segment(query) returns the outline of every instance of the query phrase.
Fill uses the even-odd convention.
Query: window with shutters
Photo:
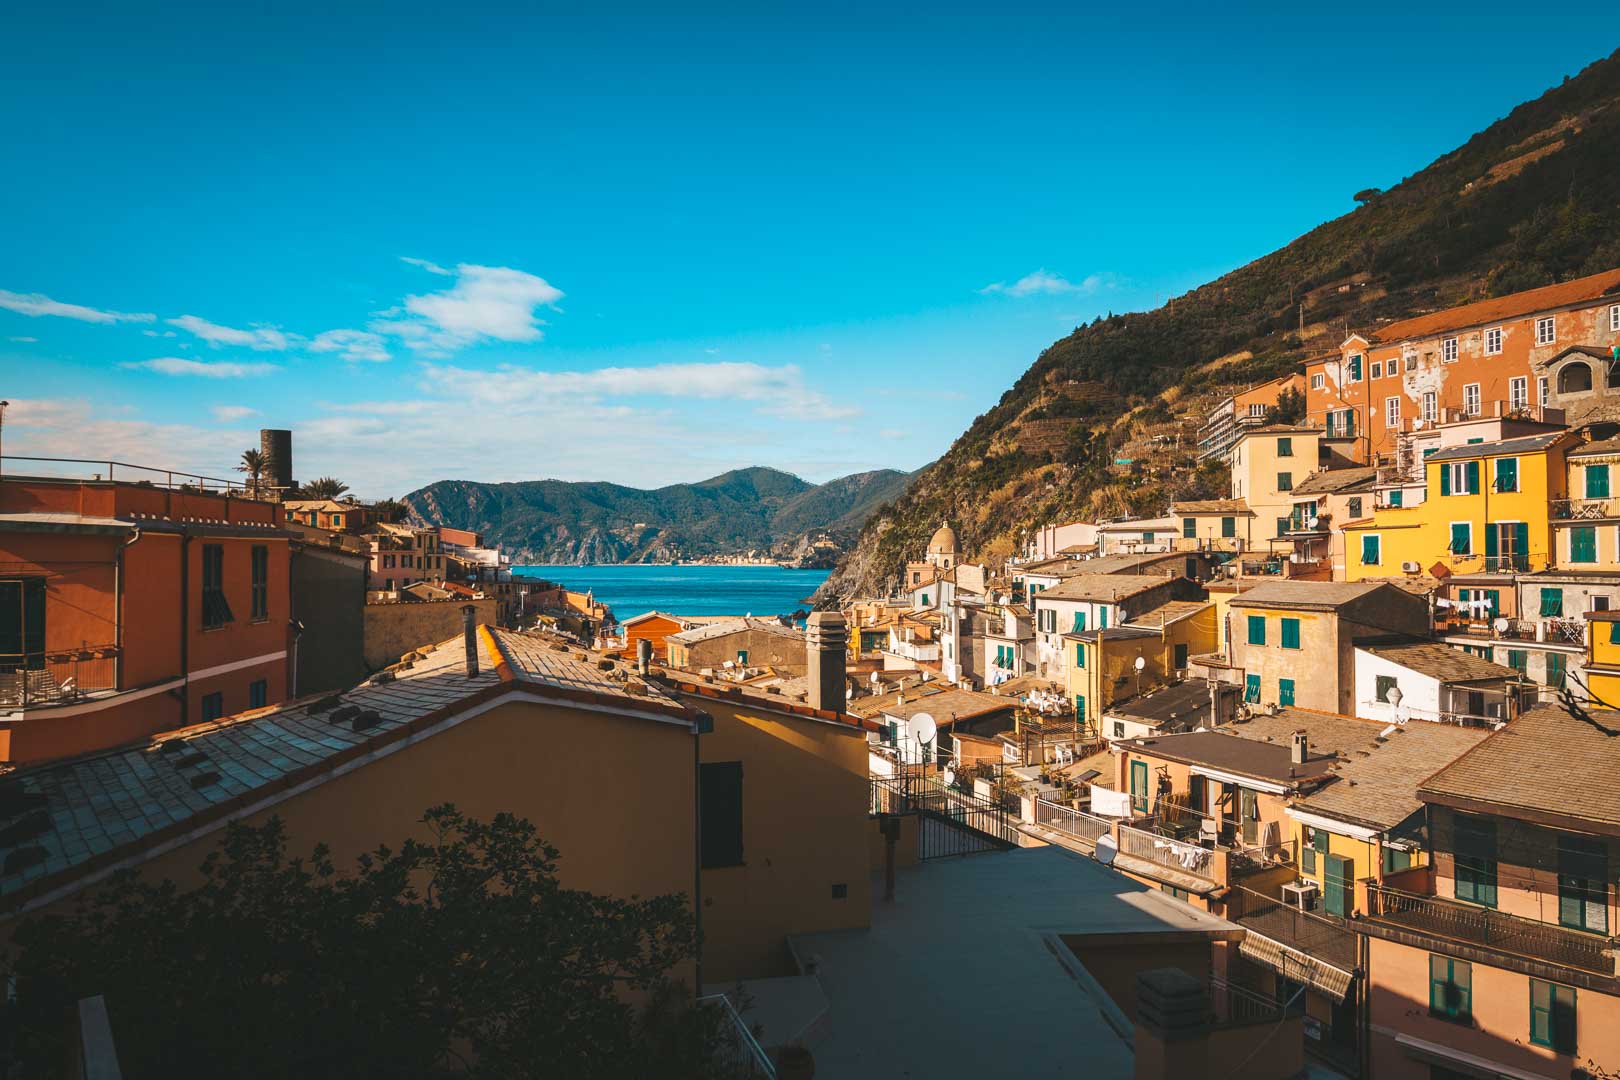
[[[1528,671],[1528,650],[1508,649],[1506,653],[1507,666],[1524,676]],[[1620,626],[1620,622],[1614,625]]]
[[[1266,621],[1264,616],[1258,615],[1248,615],[1247,620],[1247,640],[1249,645],[1266,645]]]
[[[1548,316],[1537,319],[1535,323],[1535,339],[1538,346],[1556,343],[1556,331],[1554,317]]]
[[[1197,535],[1197,523],[1195,518],[1188,517],[1183,519],[1183,534],[1184,538],[1195,539]]]
[[[1283,706],[1293,706],[1295,702],[1295,680],[1288,678],[1280,678],[1278,682],[1278,705]]]
[[[1406,850],[1385,845],[1382,849],[1382,858],[1383,874],[1388,875],[1398,873],[1411,868],[1412,864],[1412,853]]]
[[[1087,711],[1086,700],[1083,695],[1076,695],[1075,702],[1076,717],[1078,721],[1084,722],[1087,717]]]
[[[1319,855],[1325,854],[1329,851],[1330,834],[1324,830],[1309,826],[1305,830],[1305,845],[1302,850],[1302,868],[1305,872],[1313,874],[1317,872]]]
[[[1483,336],[1484,352],[1486,356],[1498,355],[1502,353],[1503,330],[1499,327],[1486,329]]]
[[[223,693],[217,691],[203,696],[201,700],[201,721],[206,723],[220,719],[223,715]]]
[[[1361,552],[1361,561],[1364,566],[1380,565],[1381,559],[1381,537],[1376,534],[1362,535]]]
[[[1495,821],[1458,815],[1455,819],[1454,855],[1455,859],[1455,899],[1494,908],[1497,902],[1497,849],[1496,826]]]
[[[1353,382],[1359,382],[1362,378],[1362,371],[1363,357],[1360,353],[1349,356],[1348,363],[1348,381]]]
[[[1607,934],[1607,853],[1604,841],[1561,833],[1558,838],[1558,868],[1559,922],[1564,926],[1596,933]]]
[[[1475,461],[1445,463],[1441,467],[1441,495],[1473,495],[1479,493],[1479,482],[1480,462]]]
[[[1518,479],[1517,458],[1497,458],[1494,463],[1495,477],[1493,483],[1493,490],[1499,493],[1508,492],[1517,492],[1519,488]]]
[[[1468,962],[1439,955],[1430,955],[1430,995],[1429,1010],[1431,1016],[1462,1024],[1471,1024],[1471,966]]]
[[[1347,515],[1350,520],[1359,519],[1362,515],[1362,498],[1358,496],[1356,497],[1351,497],[1347,499]]]
[[[1456,556],[1466,556],[1471,554],[1471,522],[1453,522],[1450,527],[1450,538],[1448,546],[1450,553]]]
[[[234,619],[225,595],[223,579],[223,546],[216,544],[202,546],[202,625],[204,629],[220,628]]]
[[[1071,633],[1079,633],[1085,631],[1086,627],[1086,614],[1084,610],[1075,610]]]
[[[254,545],[251,550],[251,618],[256,621],[269,618],[268,595],[268,575],[269,547],[262,545]]]
[[[1284,649],[1297,650],[1301,648],[1300,639],[1300,621],[1296,618],[1285,617],[1280,619],[1280,646]]]
[[[1564,653],[1548,652],[1546,659],[1546,674],[1544,685],[1560,690],[1564,687],[1567,671],[1567,657]]]
[[[1280,492],[1284,492],[1292,490],[1292,477],[1290,472],[1281,472],[1277,474],[1276,490]]]
[[[1375,680],[1375,700],[1380,703],[1390,703],[1390,692],[1398,687],[1396,677],[1385,675],[1376,675]]]
[[[256,709],[265,707],[268,703],[268,685],[267,680],[261,679],[250,684],[249,691],[249,709]]]
[[[700,767],[700,866],[705,869],[743,865],[743,809],[742,792],[743,766],[741,761],[703,763]]]
[[[1083,643],[1077,643],[1076,648],[1075,660],[1077,669],[1084,669],[1086,666],[1086,651]]]
[[[1245,689],[1244,700],[1248,703],[1258,703],[1260,699],[1261,683],[1259,674],[1248,674],[1245,678]]]
[[[1610,494],[1610,468],[1607,464],[1585,465],[1584,474],[1585,497],[1591,499],[1608,498]]]
[[[1540,608],[1539,612],[1542,617],[1561,617],[1563,613],[1563,595],[1561,587],[1542,587],[1540,591]]]
[[[1235,537],[1235,517],[1228,516],[1221,519],[1221,536],[1224,538],[1230,538]]]
[[[1293,456],[1291,437],[1282,437],[1277,440],[1277,457],[1289,457]]]
[[[1570,540],[1570,563],[1575,564],[1588,564],[1596,562],[1596,528],[1592,526],[1579,526],[1568,529]]]
[[[1531,978],[1529,982],[1530,1008],[1530,1040],[1533,1044],[1549,1048],[1560,1054],[1575,1054],[1577,1049],[1576,1038],[1576,989]]]

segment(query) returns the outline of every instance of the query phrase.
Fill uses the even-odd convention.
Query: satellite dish
[[[1497,633],[1504,634],[1508,631],[1511,625],[1510,621],[1505,617],[1498,617],[1493,622],[1493,626]]]
[[[1390,705],[1394,708],[1398,708],[1404,695],[1397,685],[1396,687],[1391,687],[1387,693],[1387,698]]]
[[[1139,672],[1145,668],[1145,658],[1139,655],[1134,661],[1134,669]]]
[[[849,701],[853,699],[853,688],[846,688],[846,701]]]
[[[910,719],[914,736],[921,742],[926,743],[932,741],[937,733],[937,726],[933,717],[927,713],[917,713]]]
[[[1118,852],[1117,844],[1110,835],[1105,834],[1099,837],[1095,846],[1095,856],[1098,862],[1106,866],[1112,865]]]

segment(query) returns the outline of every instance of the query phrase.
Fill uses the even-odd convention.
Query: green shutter
[[[1341,917],[1348,917],[1354,909],[1353,896],[1354,878],[1353,861],[1343,856],[1329,853],[1324,856],[1324,892],[1325,908],[1329,914]]]
[[[1590,499],[1603,498],[1608,498],[1610,493],[1610,470],[1607,464],[1585,466],[1585,496]]]
[[[1596,532],[1593,526],[1581,526],[1569,529],[1570,543],[1570,562],[1580,564],[1596,563]]]
[[[1469,461],[1466,466],[1466,473],[1467,493],[1471,495],[1480,493],[1480,461]]]
[[[1195,539],[1197,534],[1196,518],[1188,517],[1183,519],[1183,534],[1184,538]]]
[[[1529,982],[1530,1004],[1530,1041],[1534,1044],[1550,1048],[1559,1053],[1572,1054],[1576,1052],[1576,992],[1574,988],[1566,987],[1532,978]]]
[[[1466,962],[1439,955],[1430,955],[1430,1011],[1432,1015],[1459,1022],[1468,1022],[1471,1018],[1471,965]]]
[[[1449,463],[1442,463],[1438,466],[1440,481],[1440,492],[1442,496],[1449,496],[1451,493],[1451,472]]]
[[[1248,703],[1258,703],[1260,699],[1260,676],[1256,674],[1248,674],[1245,680],[1245,693],[1244,700]]]
[[[1517,522],[1513,524],[1511,561],[1510,565],[1516,569],[1528,569],[1528,522]]]
[[[1295,618],[1281,618],[1280,625],[1281,647],[1285,649],[1300,649],[1300,627],[1299,620]]]
[[[1471,525],[1467,523],[1452,523],[1450,527],[1450,541],[1448,550],[1454,555],[1471,555]]]
[[[1295,702],[1295,684],[1294,679],[1279,679],[1278,690],[1279,694],[1278,704],[1282,706],[1293,706]]]
[[[1265,617],[1260,615],[1249,615],[1247,621],[1248,645],[1266,645]]]
[[[1455,899],[1495,908],[1497,901],[1497,846],[1495,822],[1473,818],[1459,817],[1455,819],[1454,853],[1455,857]]]
[[[1563,613],[1563,600],[1561,587],[1542,587],[1541,594],[1540,616],[1545,617],[1561,617]]]
[[[1403,493],[1400,488],[1392,489],[1387,492],[1387,506],[1394,508],[1400,508],[1403,504]]]
[[[1485,544],[1486,570],[1499,568],[1498,558],[1499,554],[1499,524],[1487,522],[1485,526]]]
[[[1610,621],[1609,644],[1620,644],[1620,621]]]
[[[1085,722],[1086,716],[1086,698],[1082,695],[1076,695],[1075,701],[1076,703],[1076,715],[1077,721]]]
[[[1221,520],[1221,533],[1222,537],[1227,538],[1235,537],[1235,517],[1223,517]]]
[[[1379,565],[1381,560],[1380,539],[1378,535],[1362,535],[1361,563],[1365,566]]]
[[[1130,779],[1133,808],[1140,813],[1145,813],[1148,808],[1149,791],[1148,786],[1148,767],[1145,761],[1132,760],[1130,764]]]
[[[1502,458],[1496,460],[1496,491],[1501,492],[1514,492],[1518,491],[1517,472],[1517,458]]]
[[[1086,655],[1084,643],[1076,643],[1076,667],[1083,670],[1086,666]]]

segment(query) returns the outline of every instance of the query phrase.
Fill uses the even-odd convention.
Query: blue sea
[[[593,591],[597,600],[606,603],[619,621],[654,609],[682,615],[752,615],[764,617],[789,614],[810,607],[808,599],[830,574],[824,570],[792,570],[774,566],[674,565],[544,565],[517,567],[513,570],[555,581],[574,591]]]

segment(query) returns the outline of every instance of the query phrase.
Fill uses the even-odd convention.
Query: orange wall
[[[652,641],[653,654],[656,659],[663,659],[667,654],[667,647],[664,641],[667,635],[680,632],[683,628],[673,620],[657,617],[623,627],[626,644],[626,655],[632,657],[636,656],[637,642],[644,639]]]

